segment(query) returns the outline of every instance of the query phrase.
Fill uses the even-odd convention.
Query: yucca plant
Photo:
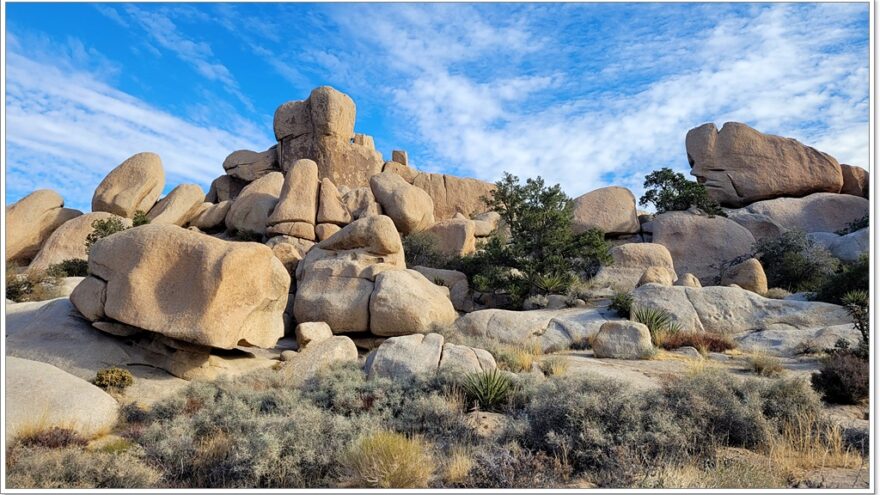
[[[511,395],[512,391],[512,384],[511,380],[505,373],[498,369],[478,373],[474,373],[467,375],[463,385],[464,390],[467,396],[469,403],[475,403],[483,410],[493,410],[507,402]]]
[[[869,316],[869,296],[868,291],[862,290],[854,290],[846,293],[841,297],[841,303],[847,310],[852,320],[855,327],[861,333],[861,341],[857,350],[857,356],[867,359],[869,352],[870,325]]]
[[[648,326],[654,345],[658,347],[662,347],[666,339],[670,336],[679,333],[682,329],[679,323],[675,321],[670,313],[660,308],[638,307],[632,307],[630,319]]]
[[[533,282],[534,286],[544,294],[560,294],[566,291],[571,284],[571,277],[566,274],[541,274],[536,276]]]

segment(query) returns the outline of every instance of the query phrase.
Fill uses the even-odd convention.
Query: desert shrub
[[[592,277],[602,265],[611,263],[610,248],[601,231],[594,229],[575,235],[571,228],[573,216],[573,204],[558,185],[546,187],[542,178],[528,179],[522,185],[516,176],[505,174],[503,179],[497,182],[491,198],[484,198],[489,208],[499,213],[510,229],[510,237],[495,233],[476,254],[458,259],[456,268],[468,274],[473,286],[484,292],[508,293],[513,307],[520,307],[524,299],[533,293],[549,293],[564,294],[579,275]]]
[[[490,351],[496,359],[499,367],[503,369],[516,373],[531,371],[535,358],[541,354],[541,348],[539,343],[535,342],[530,344],[510,345],[503,344],[493,346]]]
[[[418,437],[408,437],[397,432],[380,431],[360,437],[341,459],[344,483],[352,487],[371,488],[425,488],[433,475],[434,469],[434,461],[431,456],[427,445]]]
[[[87,235],[85,243],[86,251],[89,252],[92,246],[99,240],[114,234],[128,229],[119,217],[114,216],[109,218],[95,220],[92,224],[93,231]]]
[[[846,294],[852,291],[869,291],[869,280],[870,264],[868,254],[864,252],[855,263],[845,263],[841,265],[839,270],[826,278],[816,291],[815,299],[821,301],[837,304],[841,304],[841,297]]]
[[[346,450],[359,435],[373,431],[375,422],[364,416],[346,417],[317,407],[303,397],[298,390],[285,386],[271,370],[243,376],[238,379],[192,384],[182,394],[158,403],[161,415],[149,410],[146,420],[136,428],[130,438],[144,447],[147,460],[162,470],[164,483],[172,487],[230,488],[313,487],[329,486],[335,483],[338,455]]]
[[[523,302],[523,310],[531,310],[542,309],[547,307],[549,303],[547,296],[538,294],[527,297]]]
[[[650,332],[652,340],[655,346],[662,347],[670,337],[681,332],[681,326],[675,321],[670,313],[662,309],[647,307],[634,307],[631,311],[631,319],[647,326]]]
[[[610,304],[609,308],[617,313],[618,316],[625,318],[630,318],[632,309],[633,297],[630,292],[615,292]]]
[[[21,445],[30,447],[57,448],[72,446],[82,446],[86,445],[87,441],[81,437],[78,433],[70,429],[58,427],[51,427],[51,428],[30,432],[17,438],[17,442]]]
[[[58,449],[18,446],[8,450],[7,463],[7,486],[11,488],[28,489],[84,489],[121,488],[156,488],[160,479],[160,473],[142,460],[140,448],[120,453],[108,453],[71,446]]]
[[[728,336],[704,332],[700,333],[696,332],[681,331],[667,335],[664,340],[661,346],[664,349],[671,350],[686,346],[690,346],[695,348],[703,354],[710,352],[722,352],[736,348],[736,342]]]
[[[762,409],[764,416],[775,423],[777,431],[781,431],[786,427],[795,423],[806,417],[818,417],[821,413],[822,405],[818,396],[810,387],[809,383],[804,378],[795,378],[787,379],[783,378],[766,384],[762,390],[762,395],[764,402]]]
[[[140,210],[136,210],[134,214],[132,219],[132,223],[133,227],[137,227],[142,225],[146,225],[150,223],[150,221],[145,212]]]
[[[659,214],[670,211],[683,211],[695,206],[709,215],[727,216],[717,203],[711,199],[703,185],[687,179],[683,174],[675,172],[668,168],[662,168],[647,175],[643,184],[646,191],[640,199],[639,204],[645,206],[652,202]]]
[[[435,237],[425,232],[416,232],[407,235],[402,240],[405,258],[407,267],[422,266],[438,268],[445,268],[450,260],[437,249]]]
[[[868,398],[870,389],[869,383],[870,373],[868,362],[849,351],[834,352],[820,363],[819,371],[811,376],[811,381],[813,386],[826,402],[840,404],[857,404]]]
[[[853,322],[854,327],[860,332],[860,341],[858,346],[854,351],[855,355],[865,360],[868,360],[870,351],[870,328],[869,293],[865,290],[855,290],[845,293],[841,298],[841,302],[847,310]]]
[[[558,488],[569,473],[569,469],[561,463],[559,459],[540,451],[535,452],[524,448],[516,443],[512,442],[504,445],[490,443],[482,444],[472,455],[472,467],[462,486],[475,489],[486,488],[527,489],[550,488]]]
[[[60,297],[61,292],[60,281],[57,277],[50,275],[44,271],[30,271],[23,273],[16,273],[19,271],[10,265],[7,265],[6,275],[5,279],[6,283],[6,289],[5,294],[6,298],[16,302],[26,302],[41,301]]]
[[[466,449],[456,445],[447,455],[443,467],[442,481],[444,486],[465,486],[468,477],[475,464],[470,452]]]
[[[66,259],[59,263],[50,265],[46,271],[47,275],[58,278],[73,277],[83,277],[88,276],[88,264],[87,260],[79,259]]]
[[[559,376],[567,373],[569,366],[569,362],[561,357],[552,357],[545,360],[541,364],[541,369],[544,374],[548,376]]]
[[[636,390],[621,382],[589,376],[573,376],[548,380],[538,388],[525,410],[528,426],[525,438],[526,446],[563,460],[576,473],[594,473],[600,486],[628,486],[635,477],[634,471],[660,458],[679,455],[689,451],[692,434],[687,423],[676,419],[658,393]]]
[[[585,337],[577,337],[573,339],[569,345],[569,350],[586,350],[591,349],[592,345],[592,336],[587,336]]]
[[[512,382],[505,372],[498,369],[494,369],[489,371],[477,373],[473,373],[466,376],[462,385],[469,403],[475,403],[481,410],[496,410],[508,402],[511,392]]]
[[[869,216],[867,213],[860,218],[848,223],[846,227],[835,232],[840,235],[846,235],[857,231],[863,229],[868,228],[869,224]]]
[[[765,239],[756,243],[754,247],[754,256],[758,258],[764,268],[769,287],[779,287],[791,292],[812,291],[817,290],[830,277],[834,274],[839,265],[838,260],[832,256],[828,250],[808,239],[803,231],[792,230],[774,238]]]
[[[97,371],[96,377],[93,381],[94,385],[106,390],[123,390],[134,383],[134,376],[127,370],[116,367],[102,369]]]
[[[751,371],[759,375],[766,377],[775,377],[781,375],[785,370],[780,359],[764,352],[757,352],[747,357],[748,369]]]
[[[781,300],[791,295],[789,291],[778,287],[775,287],[768,289],[764,296],[770,299],[776,299]]]

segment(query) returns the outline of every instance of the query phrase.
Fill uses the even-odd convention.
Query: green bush
[[[826,278],[816,291],[815,299],[821,301],[837,304],[841,304],[841,297],[846,294],[852,291],[869,291],[869,278],[870,264],[868,254],[864,253],[855,263],[846,263],[841,265],[839,270]]]
[[[811,376],[811,381],[813,388],[822,395],[823,400],[830,403],[841,404],[858,404],[868,398],[870,389],[869,381],[870,375],[869,362],[850,351],[834,352],[821,362],[819,371]]]
[[[640,205],[645,206],[652,202],[659,214],[670,211],[685,211],[692,207],[698,208],[710,215],[727,216],[717,203],[711,199],[703,185],[687,179],[683,174],[675,172],[668,168],[662,168],[645,176],[644,187],[646,191],[639,201]]]
[[[614,310],[618,316],[629,319],[631,315],[633,300],[633,295],[629,292],[616,292],[613,297],[610,306],[609,304],[609,309]]]
[[[92,246],[99,240],[114,234],[128,229],[119,217],[114,216],[109,218],[95,220],[92,224],[93,231],[87,235],[85,243],[86,251],[89,252]]]
[[[478,373],[473,373],[466,376],[463,387],[469,403],[475,403],[483,410],[496,410],[508,402],[510,398],[512,385],[511,380],[506,373],[496,368],[489,371]]]
[[[869,224],[869,216],[867,213],[860,218],[848,223],[846,227],[835,232],[839,235],[846,235],[857,231],[863,229],[868,228]]]
[[[79,259],[66,259],[59,263],[50,265],[46,271],[47,275],[60,278],[71,277],[83,277],[88,276],[88,264],[87,260]]]
[[[513,442],[502,445],[488,442],[479,446],[472,455],[473,465],[468,476],[461,486],[474,489],[504,488],[509,489],[527,489],[556,488],[560,487],[560,481],[568,476],[570,470],[563,466],[559,459],[540,451],[531,451]]]
[[[671,314],[663,309],[646,307],[634,307],[631,311],[630,319],[643,324],[647,326],[650,332],[652,341],[656,347],[663,347],[667,339],[681,332],[681,327]]]
[[[573,203],[562,191],[559,185],[547,187],[542,178],[528,179],[523,185],[517,177],[506,173],[503,179],[497,182],[491,198],[484,198],[489,208],[499,213],[510,230],[509,238],[497,233],[486,242],[478,252],[455,262],[456,268],[467,274],[473,286],[482,291],[506,293],[511,297],[511,307],[521,307],[523,300],[534,293],[553,293],[564,294],[578,276],[592,277],[602,265],[611,264],[610,247],[601,231],[594,229],[575,235],[571,227],[573,216]]]
[[[437,268],[444,268],[449,264],[450,260],[442,254],[437,248],[435,238],[430,234],[423,232],[415,232],[404,237],[402,241],[406,263],[407,267],[422,266]]]
[[[793,230],[785,233],[778,237],[763,240],[756,243],[754,248],[755,254],[764,268],[769,287],[779,287],[791,292],[814,291],[820,288],[829,278],[833,276],[839,265],[838,260],[832,256],[828,250],[808,239],[803,231]]]
[[[123,390],[134,383],[133,375],[127,370],[116,367],[102,369],[97,371],[96,377],[93,382],[97,386],[106,390]]]
[[[132,223],[133,227],[137,227],[142,225],[146,225],[150,223],[150,221],[146,213],[140,210],[137,210],[134,215],[132,219]]]

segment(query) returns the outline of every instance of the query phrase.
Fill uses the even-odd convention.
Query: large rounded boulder
[[[115,168],[106,176],[95,190],[92,201],[92,210],[109,212],[127,218],[132,218],[136,211],[148,212],[156,202],[162,192],[165,181],[164,169],[159,155],[149,152],[144,152],[133,155]]]
[[[767,217],[787,230],[800,230],[808,233],[815,232],[835,232],[845,228],[851,223],[867,215],[869,211],[869,201],[862,197],[847,194],[818,193],[800,198],[780,198],[753,203],[746,208],[749,212]]]
[[[612,186],[598,189],[587,193],[574,200],[574,209],[573,228],[576,233],[581,233],[593,228],[598,228],[607,235],[626,235],[639,233],[640,225],[637,215],[635,196],[625,187]]]
[[[66,222],[82,214],[80,211],[63,207],[63,198],[57,193],[51,190],[44,189],[32,192],[14,204],[6,208],[6,260],[15,262],[24,261],[30,261],[37,254],[44,243],[56,229]]]
[[[85,245],[88,235],[94,231],[93,223],[97,221],[117,218],[125,227],[130,227],[132,223],[131,219],[122,218],[108,212],[94,212],[84,214],[66,222],[53,232],[44,244],[38,255],[34,259],[29,266],[29,270],[36,271],[45,270],[53,265],[69,259],[87,260],[88,256]]]
[[[229,208],[225,221],[227,228],[237,231],[265,235],[270,216],[278,203],[285,180],[284,174],[278,172],[271,172],[245,186]]]
[[[434,208],[432,199],[423,189],[409,184],[400,176],[392,172],[384,172],[370,177],[370,186],[373,194],[387,216],[391,218],[399,231],[404,235],[424,230],[432,226],[435,220],[433,212]]]
[[[71,293],[71,300],[78,310],[91,321],[104,320],[114,321],[192,343],[227,349],[243,344],[271,348],[284,334],[283,314],[287,301],[290,278],[282,263],[275,257],[269,247],[256,243],[225,241],[170,225],[145,225],[115,234],[101,240],[92,246],[89,257],[89,276]]]

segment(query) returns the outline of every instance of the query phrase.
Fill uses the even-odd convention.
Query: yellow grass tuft
[[[393,432],[378,432],[361,437],[342,458],[342,467],[345,471],[344,482],[352,487],[375,488],[425,488],[434,474],[434,462],[430,454],[428,446],[418,437],[409,437]]]

